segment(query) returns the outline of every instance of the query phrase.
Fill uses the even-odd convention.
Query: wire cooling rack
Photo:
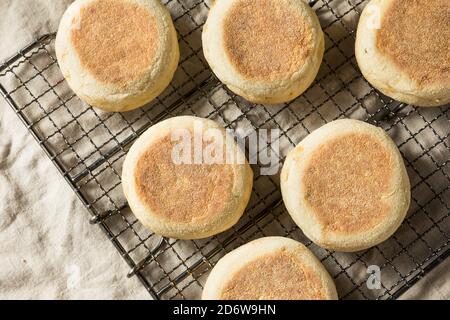
[[[367,1],[345,0],[310,1],[321,21],[326,37],[326,53],[318,78],[304,95],[292,102],[278,106],[252,105],[230,91],[214,77],[202,55],[201,33],[210,5],[209,1],[173,0],[164,2],[171,12],[178,32],[182,55],[180,66],[170,87],[155,101],[147,107],[129,113],[104,113],[85,105],[71,92],[58,67],[54,52],[54,34],[45,35],[19,52],[0,67],[0,91],[91,214],[91,221],[102,229],[130,267],[129,277],[136,276],[155,299],[198,299],[208,272],[222,255],[252,239],[270,235],[288,236],[304,243],[319,257],[335,280],[341,299],[396,299],[435,266],[449,255],[450,204],[449,149],[450,116],[448,107],[421,109],[398,103],[381,95],[364,80],[357,67],[353,48],[358,17]],[[186,114],[211,118],[234,130],[242,137],[258,128],[280,128],[281,162],[289,150],[315,129],[330,121],[345,117],[368,121],[385,129],[396,142],[404,157],[412,185],[412,204],[406,220],[393,237],[378,246],[359,253],[338,253],[325,250],[310,242],[292,222],[281,200],[278,177],[261,176],[256,165],[253,195],[242,220],[229,231],[204,240],[186,241],[163,239],[142,227],[130,211],[121,190],[120,176],[122,163],[129,147],[148,127],[166,118]],[[381,267],[381,289],[371,290],[367,288],[367,268],[370,264]]]

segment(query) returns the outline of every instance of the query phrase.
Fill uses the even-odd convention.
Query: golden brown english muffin
[[[300,243],[291,239],[280,237],[266,237],[247,243],[224,256],[215,266],[209,276],[203,290],[202,299],[207,300],[337,300],[337,294],[334,282],[324,267],[311,251]]]
[[[404,219],[410,204],[410,182],[399,150],[387,134],[381,129],[363,122],[349,119],[332,122],[313,132],[288,154],[281,175],[281,188],[284,202],[294,221],[311,240],[322,247],[333,250],[351,252],[366,249],[384,241],[396,231]]]
[[[358,28],[356,43],[356,57],[361,70],[366,79],[375,87],[388,96],[402,102],[418,106],[428,107],[444,105],[450,102],[450,1],[434,0],[372,0],[363,11]]]
[[[148,129],[134,144],[128,153],[123,166],[122,179],[123,189],[129,205],[133,212],[142,224],[157,234],[175,239],[195,239],[208,237],[229,229],[240,219],[250,198],[253,180],[253,173],[243,153],[237,144],[224,128],[214,121],[188,116],[182,116],[163,121]]]
[[[93,106],[104,110],[121,112],[137,108],[153,100],[168,86],[176,70],[179,59],[179,50],[176,32],[168,10],[157,0],[76,0],[66,11],[61,21],[56,40],[56,55],[62,72],[72,90],[83,100]]]
[[[234,92],[255,103],[275,104],[289,101],[299,96],[309,87],[317,75],[324,53],[324,36],[318,19],[314,12],[304,0],[230,0],[228,1],[216,1],[212,7],[203,30],[203,47],[205,56],[215,74],[224,83]]]

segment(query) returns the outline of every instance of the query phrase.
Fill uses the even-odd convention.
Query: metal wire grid
[[[137,276],[153,297],[160,299],[198,298],[208,272],[217,260],[227,252],[255,238],[271,235],[288,236],[303,242],[320,258],[335,280],[341,298],[387,299],[396,298],[449,255],[450,203],[449,158],[450,112],[448,108],[419,109],[392,101],[371,88],[358,71],[353,50],[356,25],[360,13],[367,1],[347,0],[310,1],[321,21],[326,37],[327,48],[322,68],[313,86],[301,97],[290,103],[272,107],[252,105],[231,92],[214,77],[202,55],[201,32],[210,5],[210,1],[188,0],[163,1],[171,11],[178,32],[182,55],[180,66],[170,87],[150,106],[128,113],[104,113],[83,104],[69,89],[59,70],[53,48],[54,34],[45,35],[19,52],[0,67],[0,91],[92,215],[91,222],[100,226],[131,268],[129,276]],[[227,232],[204,240],[186,241],[162,239],[142,227],[129,210],[121,190],[120,177],[122,162],[129,147],[147,128],[165,118],[185,114],[191,114],[216,120],[244,137],[257,128],[280,128],[281,162],[289,150],[315,129],[330,121],[345,117],[364,120],[384,128],[397,143],[405,159],[412,185],[412,206],[407,218],[395,236],[378,246],[363,252],[349,254],[326,251],[310,242],[292,222],[281,201],[278,178],[259,175],[258,165],[254,167],[255,177],[253,194],[245,215],[237,225]],[[366,284],[368,265],[379,265],[382,272],[382,287],[378,290],[368,290]],[[269,140],[268,147],[274,153]]]

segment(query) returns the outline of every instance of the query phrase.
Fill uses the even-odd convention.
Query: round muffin
[[[284,202],[291,216],[307,237],[323,248],[339,251],[352,252],[369,248],[382,242],[391,236],[398,228],[406,216],[410,203],[410,183],[402,157],[397,147],[387,134],[381,129],[364,122],[346,119],[332,122],[315,131],[303,140],[287,157],[281,173],[281,188]]]
[[[244,245],[229,253],[219,260],[211,272],[204,287],[202,300],[334,300],[338,298],[334,282],[324,267],[311,251],[302,244],[291,239],[280,237],[268,237],[255,240]]]
[[[367,80],[384,94],[397,100],[408,104],[425,107],[439,106],[450,103],[450,1],[434,0],[372,0],[363,11],[358,28],[356,42],[356,56],[360,69]]]
[[[179,61],[179,51],[177,35],[168,10],[157,0],[76,0],[66,11],[61,21],[56,39],[56,54],[60,68],[69,85],[76,94],[88,104],[106,111],[123,112],[143,106],[158,96],[171,82]]]
[[[182,116],[163,121],[151,127],[136,141],[128,153],[123,166],[122,181],[123,189],[129,205],[135,215],[143,224],[156,234],[177,239],[196,239],[208,237],[229,229],[240,219],[247,205],[252,191],[253,173],[242,151],[232,137],[215,121],[188,116]]]
[[[276,104],[289,101],[299,96],[311,85],[317,74],[323,58],[324,50],[324,36],[318,18],[312,9],[302,0],[229,0],[215,2],[210,11],[202,36],[204,54],[213,71],[221,81],[227,85],[230,90],[252,102],[266,104]]]

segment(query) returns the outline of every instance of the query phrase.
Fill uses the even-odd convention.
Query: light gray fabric
[[[128,267],[98,227],[89,225],[88,221],[89,215],[72,191],[4,100],[0,99],[0,244],[0,298],[101,299],[121,299],[150,298],[138,279],[126,279]],[[4,60],[37,36],[56,30],[59,19],[65,8],[72,1],[66,0],[1,0],[0,5],[0,61]],[[405,298],[425,298],[450,299],[450,263],[448,261],[411,290]]]

